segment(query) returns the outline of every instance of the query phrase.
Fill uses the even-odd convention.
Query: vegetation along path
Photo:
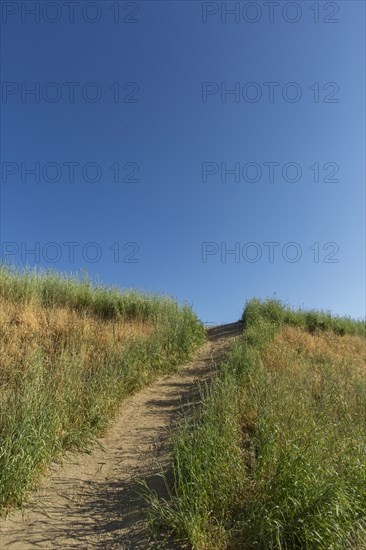
[[[99,440],[100,445],[88,453],[80,453],[67,456],[62,466],[55,463],[22,510],[13,512],[4,520],[0,521],[0,548],[27,549],[31,548],[140,549],[153,548],[154,544],[150,543],[145,518],[146,505],[139,493],[141,489],[137,479],[147,479],[149,485],[159,493],[165,489],[159,474],[169,460],[169,429],[184,409],[193,405],[198,398],[198,384],[208,380],[214,375],[218,365],[228,351],[234,339],[241,331],[241,323],[233,323],[208,329],[208,341],[199,349],[193,362],[180,368],[176,374],[163,377],[150,386],[128,398],[122,403],[119,413],[104,438]]]

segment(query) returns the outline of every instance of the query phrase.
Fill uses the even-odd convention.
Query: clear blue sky
[[[205,322],[230,322],[239,318],[247,298],[276,296],[295,306],[329,309],[338,314],[365,315],[365,104],[365,5],[363,1],[314,2],[236,2],[230,2],[164,1],[118,2],[109,1],[81,2],[73,5],[59,2],[2,2],[2,133],[1,228],[2,254],[18,265],[48,265],[62,271],[86,270],[107,284],[161,292],[189,302]],[[39,247],[39,257],[25,252]],[[26,171],[36,167],[36,176]],[[119,243],[119,258],[114,243]]]

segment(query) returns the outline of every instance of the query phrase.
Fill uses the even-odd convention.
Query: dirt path
[[[239,322],[209,329],[209,341],[202,346],[193,362],[180,368],[179,373],[159,379],[152,385],[124,401],[119,414],[105,437],[99,440],[101,446],[96,447],[90,454],[80,453],[67,457],[62,466],[55,464],[22,512],[16,511],[0,523],[0,547],[19,550],[40,548],[95,549],[126,549],[131,550],[153,548],[149,541],[144,518],[145,504],[136,491],[140,490],[135,479],[144,478],[159,492],[162,487],[161,478],[157,475],[168,461],[169,453],[168,429],[184,408],[190,407],[197,397],[197,382],[207,380],[212,377],[219,362],[227,352],[234,338],[240,333],[241,327]]]

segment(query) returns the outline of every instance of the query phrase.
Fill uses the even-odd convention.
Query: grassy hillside
[[[187,417],[180,429],[173,437],[173,482],[170,501],[165,501],[149,494],[151,522],[156,529],[164,529],[174,538],[196,549],[292,549],[366,549],[366,357],[365,324],[346,318],[337,318],[322,312],[292,311],[273,299],[263,302],[253,300],[247,304],[243,316],[245,332],[234,346],[218,377],[210,388],[202,389],[202,403],[193,420]]]
[[[67,449],[78,449],[88,447],[96,435],[104,430],[115,409],[127,395],[148,383],[160,373],[172,371],[175,366],[189,358],[192,352],[205,338],[205,330],[189,306],[180,307],[174,300],[159,296],[151,296],[131,291],[123,293],[116,289],[93,285],[90,281],[50,273],[20,272],[4,267],[0,269],[1,320],[0,325],[0,400],[0,510],[10,505],[21,503],[25,492],[53,459]]]

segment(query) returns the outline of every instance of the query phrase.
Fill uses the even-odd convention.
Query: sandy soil
[[[98,445],[89,453],[80,453],[67,456],[62,464],[53,464],[38,488],[29,497],[23,511],[14,511],[5,519],[0,522],[0,547],[19,550],[40,548],[95,549],[138,549],[157,548],[156,544],[150,541],[145,522],[146,505],[139,494],[140,488],[136,479],[146,478],[149,486],[161,493],[165,490],[160,474],[169,462],[169,431],[176,422],[183,411],[192,408],[198,399],[198,383],[208,380],[215,375],[217,366],[229,349],[234,339],[241,331],[240,322],[208,329],[209,339],[197,353],[193,362],[180,368],[178,373],[161,378],[152,385],[125,400],[106,435],[98,440]]]

